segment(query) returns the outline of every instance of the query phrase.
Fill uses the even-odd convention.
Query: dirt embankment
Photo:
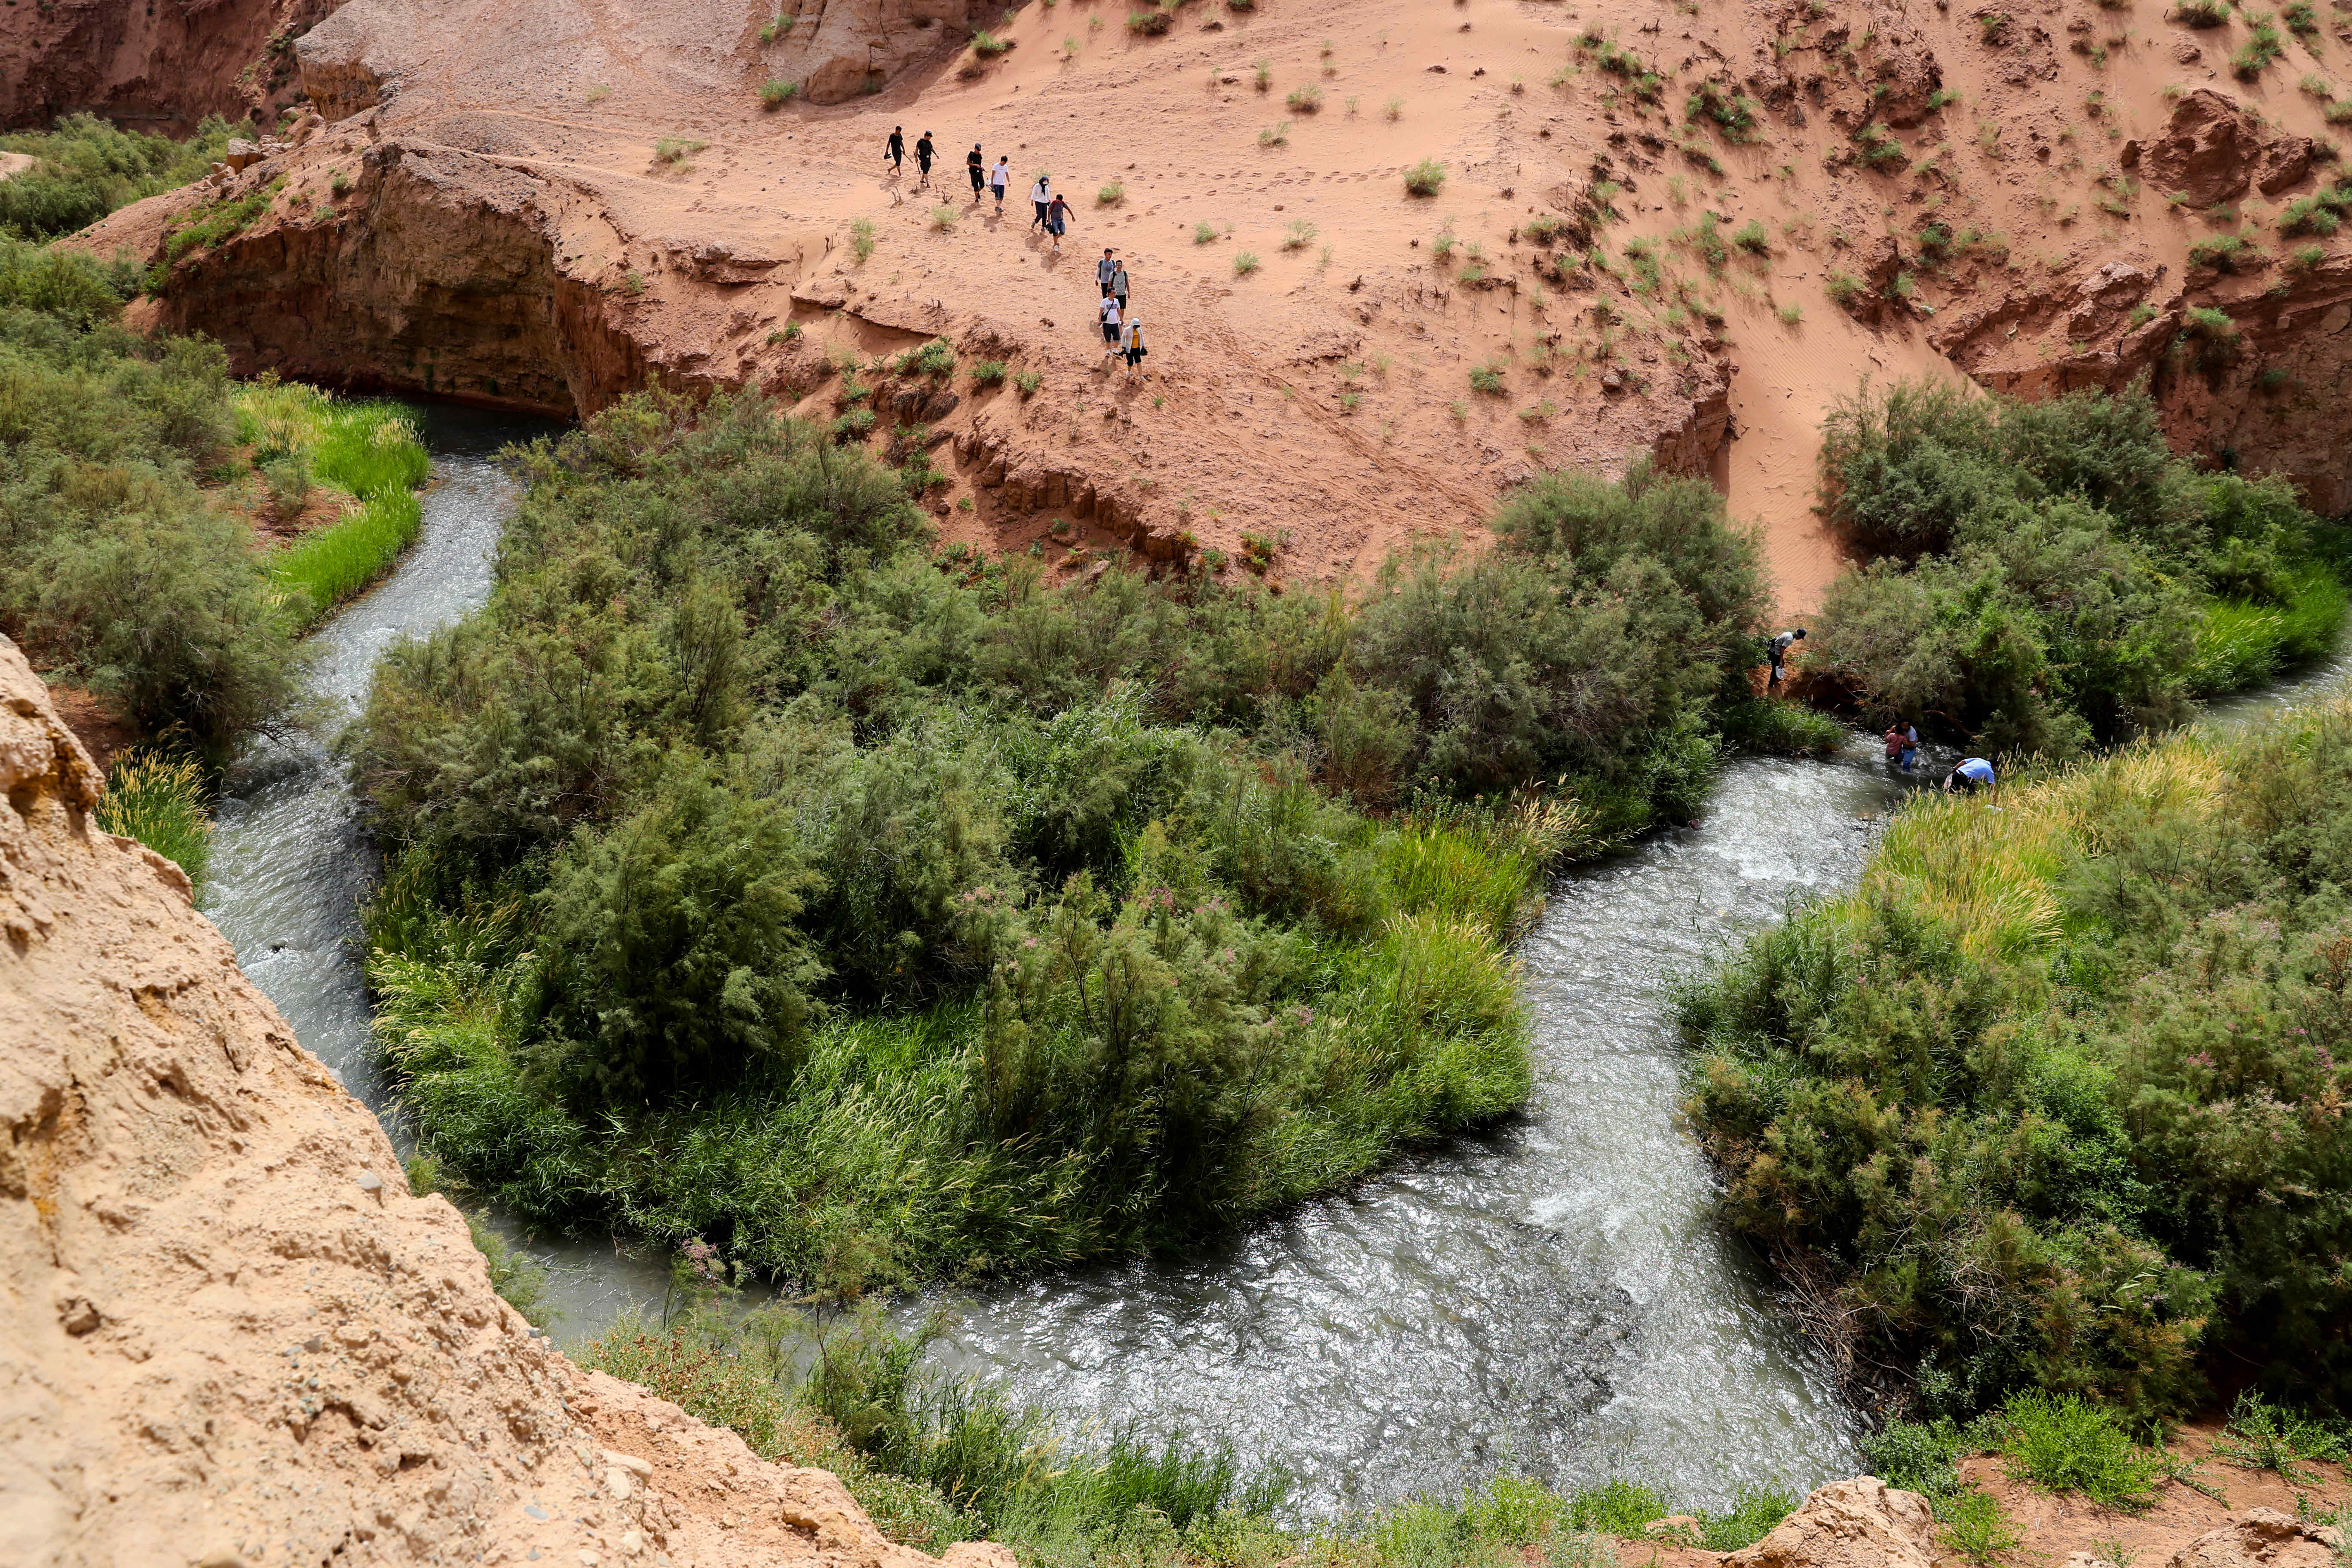
[[[741,1443],[634,1387],[573,1366],[494,1294],[461,1216],[441,1197],[413,1198],[377,1121],[305,1050],[188,900],[188,882],[170,862],[91,825],[99,776],[13,643],[0,641],[0,1563],[48,1565],[498,1563],[766,1564],[924,1568],[933,1560],[883,1541],[831,1475],[761,1462]],[[962,1568],[1011,1568],[1000,1548],[951,1551]]]
[[[334,129],[208,187],[120,214],[86,243],[160,258],[166,227],[279,184],[250,222],[181,257],[152,319],[222,337],[238,363],[576,412],[647,383],[755,387],[828,419],[848,404],[837,365],[945,336],[971,359],[1003,359],[1015,382],[885,405],[874,439],[919,421],[951,481],[935,500],[946,538],[1090,570],[1088,545],[1265,553],[1295,581],[1354,577],[1418,539],[1476,531],[1497,493],[1543,466],[1613,471],[1634,451],[1719,480],[1739,516],[1761,521],[1784,604],[1809,608],[1838,565],[1810,504],[1820,416],[1867,376],[1959,375],[2031,394],[2150,378],[2181,447],[2297,480],[2323,510],[2352,503],[2352,448],[2330,435],[2352,371],[2352,260],[2312,201],[2334,178],[2332,39],[2272,31],[2265,56],[2248,19],[2191,30],[2147,0],[1929,10],[1872,0],[1794,0],[1697,15],[1663,0],[1570,8],[1543,0],[1265,0],[1242,11],[1202,0],[1145,14],[1107,0],[1025,5],[992,27],[1003,52],[978,53],[950,0],[833,0],[773,16],[699,0],[645,13],[465,0],[353,0],[299,42],[303,77]],[[1152,355],[1135,380],[1103,367],[1092,264],[1108,244],[1127,260]],[[1043,171],[1076,207],[1060,253],[1029,226],[1026,187]],[[930,184],[881,159],[892,126],[939,146]],[[970,195],[962,157],[1011,158],[1007,207]],[[1444,166],[1434,194],[1410,195],[1403,175],[1425,161]]]
[[[295,38],[335,9],[336,0],[29,0],[8,9],[0,30],[0,128],[43,126],[68,112],[92,111],[134,129],[184,134],[208,114],[269,120],[302,91],[294,55]]]

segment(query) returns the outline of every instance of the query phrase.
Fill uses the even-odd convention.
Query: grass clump
[[[1301,249],[1311,244],[1318,234],[1318,226],[1307,219],[1292,220],[1286,226],[1284,243],[1285,249]]]
[[[720,1238],[730,1268],[877,1286],[1068,1265],[1214,1234],[1505,1112],[1528,1092],[1523,1022],[1505,954],[1556,860],[1694,807],[1749,695],[1744,674],[1767,604],[1754,542],[1730,528],[1712,488],[1636,468],[1622,484],[1549,475],[1505,501],[1487,552],[1436,547],[1397,560],[1360,605],[1234,574],[1233,585],[1123,569],[1056,588],[1025,555],[973,568],[936,560],[908,476],[745,396],[643,395],[518,458],[526,489],[488,605],[460,624],[388,651],[351,747],[391,868],[366,919],[381,1048],[425,1139],[486,1192],[539,1219],[614,1225],[656,1239]],[[594,703],[554,700],[623,667],[637,684]],[[1300,740],[1260,743],[1270,713]]]
[[[1243,250],[1235,253],[1232,261],[1233,271],[1236,277],[1246,277],[1259,268],[1261,260],[1254,251]]]
[[[936,338],[899,355],[893,364],[894,371],[899,375],[920,375],[941,377],[953,374],[957,362],[952,347],[944,338]]]
[[[951,232],[959,220],[960,215],[954,206],[943,204],[934,205],[929,209],[930,227],[934,232]]]
[[[215,115],[207,116],[193,137],[183,141],[123,130],[95,115],[77,114],[60,118],[50,131],[0,133],[0,151],[28,154],[34,166],[0,184],[0,232],[30,240],[45,240],[76,231],[131,203],[205,177],[231,138],[244,131]]]
[[[211,847],[211,821],[205,805],[207,793],[204,770],[194,759],[135,749],[120,756],[109,771],[105,790],[95,813],[96,824],[105,831],[135,840],[178,865],[190,879],[201,902]]]
[[[1285,121],[1271,127],[1262,129],[1258,134],[1258,144],[1263,148],[1286,145],[1289,122]]]
[[[2168,18],[2185,26],[2204,29],[2225,26],[2236,13],[2227,0],[2179,0]]]
[[[707,142],[699,139],[677,136],[664,136],[657,139],[653,152],[656,161],[677,167],[683,167],[692,155],[707,148]]]
[[[1507,390],[1504,374],[1499,365],[1488,364],[1473,367],[1468,374],[1469,384],[1474,391],[1492,395],[1502,395]]]
[[[2235,272],[2258,255],[2241,234],[2219,234],[2202,237],[2189,247],[2189,258],[2191,265],[2209,268],[2226,273]]]
[[[1405,188],[1412,195],[1423,197],[1433,196],[1443,187],[1447,174],[1446,165],[1435,160],[1424,160],[1405,171],[1403,177]]]
[[[2284,52],[2284,42],[2272,16],[2249,17],[2249,35],[2231,57],[2231,71],[2241,80],[2252,81]]]
[[[762,83],[759,94],[762,106],[772,110],[782,107],[794,97],[798,90],[798,83],[784,79],[770,79]]]
[[[1097,193],[1097,204],[1106,206],[1116,205],[1123,200],[1125,194],[1123,182],[1112,181],[1099,187]]]
[[[1295,113],[1314,114],[1322,107],[1325,97],[1323,89],[1318,85],[1309,83],[1295,88],[1286,95],[1286,105]]]
[[[1193,243],[1197,246],[1204,246],[1214,242],[1219,237],[1219,232],[1214,226],[1204,221],[1196,223],[1192,234]]]
[[[1008,373],[1007,362],[1000,359],[983,359],[974,363],[968,372],[969,378],[975,385],[989,386],[1000,386],[1006,381]]]
[[[2103,1507],[2137,1511],[2154,1503],[2154,1483],[2171,1470],[2168,1458],[2133,1443],[2113,1409],[2085,1402],[2074,1394],[2055,1394],[2029,1390],[2011,1395],[1993,1422],[1997,1448],[2010,1475],[2048,1491],[2078,1493]]]
[[[1156,8],[1131,10],[1127,18],[1128,30],[1139,36],[1155,37],[1166,34],[1172,27],[1173,16],[1167,11]]]
[[[1011,49],[1012,42],[984,28],[972,34],[970,47],[974,54],[982,58],[993,59]]]
[[[861,217],[852,221],[850,227],[850,246],[855,262],[860,266],[870,259],[876,247],[876,228],[871,219]]]
[[[1698,84],[1685,100],[1685,118],[1695,122],[1703,119],[1714,123],[1729,142],[1742,144],[1755,141],[1762,106],[1760,101],[1710,79]]]

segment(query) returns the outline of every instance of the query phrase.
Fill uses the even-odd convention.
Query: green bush
[[[2352,1389],[2352,1361],[2339,1333],[2352,1298],[2328,1261],[2351,1244],[2352,1146],[2323,1108],[2352,1089],[2342,996],[2352,959],[2337,889],[2352,868],[2352,711],[2340,705],[2277,719],[2225,740],[2187,733],[2005,789],[1998,815],[1957,799],[1915,805],[1892,824],[1856,890],[1754,939],[1741,957],[1682,999],[1681,1024],[1696,1054],[1689,1110],[1726,1173],[1732,1221],[1769,1247],[1800,1248],[1829,1268],[1859,1331],[1888,1360],[1916,1367],[1926,1408],[1965,1416],[2028,1389],[2049,1394],[2006,1406],[1996,1439],[2038,1481],[2120,1500],[2143,1493],[2157,1459],[2128,1449],[2094,1398],[2135,1419],[2179,1414],[2206,1395],[2200,1356],[2219,1349],[2302,1399],[2340,1403]]]
[[[2147,395],[2078,394],[2034,405],[1975,395],[1948,385],[1901,384],[1841,403],[1825,423],[1820,470],[1829,521],[1854,547],[1881,558],[1833,583],[1824,605],[1815,667],[1859,695],[1869,717],[1932,715],[1979,750],[2062,754],[2167,726],[2185,716],[2189,696],[2222,689],[2331,647],[2343,613],[2332,570],[2315,558],[2317,524],[2282,481],[2200,475],[2169,452]]]
[[[85,227],[123,205],[204,177],[236,132],[217,115],[209,116],[186,142],[119,129],[96,116],[78,113],[60,120],[50,132],[0,134],[0,151],[29,154],[37,160],[33,167],[0,184],[0,234],[42,241]]]
[[[523,1214],[614,1224],[656,1237],[724,1237],[730,1261],[801,1279],[852,1275],[881,1284],[1040,1266],[1181,1242],[1353,1180],[1403,1149],[1498,1117],[1528,1092],[1523,1019],[1503,956],[1558,858],[1696,808],[1741,703],[1763,600],[1753,541],[1729,528],[1711,488],[1636,468],[1622,486],[1559,477],[1533,485],[1497,514],[1503,548],[1473,563],[1431,554],[1395,563],[1373,601],[1122,570],[1053,589],[1032,562],[933,551],[901,475],[745,396],[697,405],[649,394],[517,457],[528,486],[483,612],[387,652],[351,747],[355,776],[394,867],[369,915],[381,1039],[406,1101],[441,1153]]]
[[[2166,1457],[2134,1444],[2111,1409],[2084,1403],[2077,1394],[2025,1391],[2011,1396],[1996,1419],[1997,1447],[2009,1475],[2051,1492],[2077,1492],[2102,1507],[2137,1511],[2154,1503],[2153,1484],[2171,1468]]]

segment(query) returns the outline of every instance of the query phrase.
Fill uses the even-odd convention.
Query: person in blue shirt
[[[1997,798],[1997,780],[1995,771],[1990,762],[1979,757],[1969,757],[1960,762],[1941,784],[1944,790],[1970,794],[1980,788],[1986,789]]]

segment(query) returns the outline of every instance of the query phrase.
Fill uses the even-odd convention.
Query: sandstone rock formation
[[[142,129],[184,132],[211,112],[239,120],[252,113],[270,120],[299,87],[292,50],[302,31],[333,10],[337,0],[45,0],[9,8],[0,32],[0,128],[45,125],[60,115],[87,110]]]
[[[2254,1508],[2242,1520],[2201,1534],[2171,1556],[2166,1568],[2331,1568],[2339,1562],[2345,1540],[2336,1529],[2307,1522],[2271,1508]]]
[[[1820,1488],[1792,1514],[1754,1545],[1723,1558],[1726,1568],[1930,1568],[1937,1556],[1935,1519],[1926,1498],[1889,1487],[1876,1478],[1865,1476]]]
[[[883,1540],[833,1476],[761,1462],[733,1434],[709,1429],[642,1390],[573,1366],[493,1293],[462,1218],[442,1197],[413,1198],[377,1121],[299,1044],[189,900],[189,882],[169,861],[92,826],[100,778],[14,644],[0,644],[0,1562],[28,1568],[141,1563],[230,1568],[319,1562],[768,1564],[927,1568],[932,1560]],[[951,1552],[962,1568],[1012,1568],[1001,1547]]]

